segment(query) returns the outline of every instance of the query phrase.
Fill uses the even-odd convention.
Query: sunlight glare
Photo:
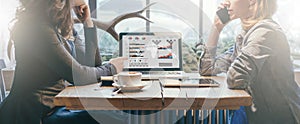
[[[1,11],[0,16],[0,29],[1,31],[6,30],[7,30],[8,26],[8,25],[12,19],[13,19],[17,3],[17,0],[13,0],[9,2],[8,2],[5,0],[0,0],[0,13]]]

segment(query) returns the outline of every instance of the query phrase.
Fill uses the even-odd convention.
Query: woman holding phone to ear
[[[214,75],[223,72],[227,72],[227,84],[230,89],[242,89],[247,91],[253,98],[253,104],[245,109],[249,123],[252,124],[279,124],[286,123],[293,124],[300,123],[300,90],[294,79],[293,67],[290,57],[290,49],[285,35],[280,27],[272,18],[272,17],[276,10],[276,0],[228,0],[219,6],[220,9],[227,7],[230,20],[233,20],[239,18],[241,21],[243,31],[238,35],[234,46],[224,53],[217,56],[216,52],[219,35],[225,25],[220,21],[219,17],[216,17],[214,23],[214,27],[205,46],[204,55],[200,61],[199,70],[201,75]]]
[[[107,111],[97,111],[93,112],[97,117],[97,121],[86,111],[69,111],[62,107],[55,107],[53,103],[54,96],[64,89],[66,82],[70,82],[74,85],[83,85],[95,83],[99,81],[101,76],[108,75],[112,75],[121,71],[123,67],[124,58],[117,58],[112,60],[106,65],[102,65],[98,46],[95,26],[91,20],[89,6],[82,0],[20,0],[21,5],[17,11],[14,27],[12,29],[11,36],[15,46],[16,62],[17,60],[13,85],[9,95],[0,105],[0,124],[38,124],[43,123],[47,124],[51,123],[60,124],[79,124],[86,123],[90,124],[105,123],[125,123],[126,118],[116,113],[110,113]],[[70,14],[73,7],[77,16],[84,26],[85,38],[85,42],[81,41],[73,28],[73,18]]]

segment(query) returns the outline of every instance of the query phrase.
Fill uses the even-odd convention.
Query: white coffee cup
[[[131,72],[121,72],[118,74],[113,76],[113,81],[117,84],[121,86],[137,86],[141,84],[141,80],[142,74],[141,72],[137,72],[133,71]]]

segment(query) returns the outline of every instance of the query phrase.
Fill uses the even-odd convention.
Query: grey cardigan
[[[12,89],[8,97],[0,104],[0,124],[39,124],[42,118],[46,116],[51,111],[54,106],[53,103],[53,97],[65,88],[65,81],[72,82],[76,85],[84,85],[98,82],[102,75],[111,75],[115,73],[115,68],[110,64],[106,65],[102,65],[97,41],[96,28],[84,28],[85,36],[85,42],[81,41],[76,35],[75,40],[76,57],[70,54],[71,47],[67,43],[54,28],[47,24],[43,24],[42,22],[25,24],[19,23],[17,32],[14,32],[14,37],[16,53],[16,61],[17,61]]]
[[[246,107],[246,112],[250,123],[267,123],[265,124],[273,123],[300,123],[299,119],[300,117],[300,90],[295,81],[294,80],[294,76],[291,59],[290,58],[290,49],[285,35],[277,23],[270,19],[266,19],[259,22],[248,31],[244,32],[237,36],[235,45],[226,52],[218,56],[215,55],[216,48],[206,48],[203,56],[200,61],[199,69],[200,75],[214,75],[223,72],[227,72],[227,84],[230,89],[244,89],[249,92],[253,99],[253,103],[251,107]]]

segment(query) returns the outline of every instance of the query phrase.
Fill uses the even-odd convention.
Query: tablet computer
[[[161,82],[163,86],[168,87],[217,87],[221,84],[213,79],[207,79],[209,78],[205,79],[171,79],[163,78],[165,79],[160,79],[160,83]]]

